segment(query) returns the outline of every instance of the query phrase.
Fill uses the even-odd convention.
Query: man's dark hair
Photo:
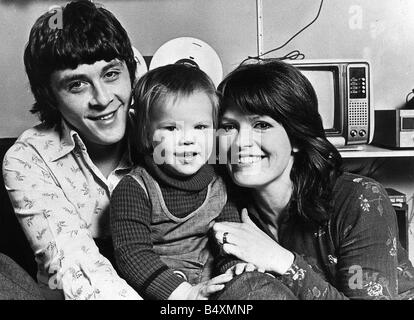
[[[132,85],[135,80],[136,63],[128,34],[112,13],[100,6],[88,1],[74,1],[59,9],[50,10],[38,18],[30,32],[29,40],[24,53],[24,61],[32,92],[36,100],[30,112],[38,114],[41,121],[50,127],[60,123],[61,115],[56,106],[56,100],[50,85],[50,77],[53,72],[66,69],[74,69],[81,64],[92,64],[101,60],[110,61],[114,59],[118,59],[125,62],[129,72]],[[57,14],[62,14],[62,26],[53,26],[51,22]]]

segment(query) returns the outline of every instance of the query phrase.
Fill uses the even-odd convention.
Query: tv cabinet
[[[371,145],[361,145],[362,150],[356,150],[344,151],[340,150],[341,157],[345,159],[348,158],[374,158],[393,157],[391,158],[400,157],[414,157],[414,149],[388,149],[375,146]]]
[[[414,149],[390,149],[379,147],[372,145],[364,145],[359,148],[362,150],[350,150],[344,151],[338,148],[343,159],[344,166],[346,170],[368,176],[379,182],[386,188],[390,187],[406,194],[407,202],[408,207],[406,211],[407,215],[406,219],[408,227],[406,231],[408,235],[408,249],[410,260],[414,263],[414,222],[412,218],[413,214],[414,183]]]

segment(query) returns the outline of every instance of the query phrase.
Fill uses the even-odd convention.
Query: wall
[[[101,3],[115,14],[128,31],[133,44],[142,54],[151,56],[162,44],[171,39],[184,36],[196,37],[206,42],[216,50],[222,61],[225,74],[232,69],[248,54],[254,54],[256,50],[255,7],[255,1],[237,0],[144,0],[106,1],[96,1]],[[29,31],[37,17],[54,4],[63,4],[67,1],[60,1],[0,0],[0,39],[2,43],[0,47],[0,95],[2,99],[0,118],[0,137],[11,137],[19,135],[24,129],[38,122],[36,118],[28,112],[33,102],[24,70],[22,57],[25,43],[27,42]]]
[[[402,105],[408,92],[414,87],[414,66],[411,60],[411,54],[414,50],[414,41],[410,38],[414,31],[414,23],[411,18],[414,14],[414,1],[406,0],[325,0],[319,19],[283,49],[267,57],[281,56],[294,49],[298,49],[305,54],[307,58],[367,58],[371,60],[374,85],[374,104],[377,109],[395,108]],[[256,54],[256,0],[123,0],[114,1],[102,0],[95,2],[100,2],[113,12],[128,30],[133,43],[143,55],[151,55],[165,42],[175,37],[190,36],[204,40],[215,49],[221,58],[225,74],[231,70],[245,57]],[[2,99],[0,119],[0,137],[9,137],[18,135],[25,128],[37,122],[36,118],[28,112],[32,101],[22,61],[22,53],[31,26],[39,15],[52,5],[65,3],[65,1],[49,0],[0,0],[0,73],[2,80],[0,84],[0,95]],[[264,22],[264,47],[265,51],[281,45],[291,36],[315,17],[321,0],[263,0]]]
[[[414,49],[414,19],[414,0],[325,0],[319,19],[284,48],[266,57],[279,57],[295,49],[299,50],[309,58],[366,58],[371,61],[375,108],[380,109],[398,108],[403,104],[406,96],[414,87],[414,66],[412,56]],[[127,29],[134,45],[142,54],[151,56],[164,43],[173,38],[185,36],[196,37],[210,44],[221,58],[225,75],[249,55],[256,55],[256,0],[110,0],[100,0],[102,4],[114,13]],[[24,129],[38,122],[28,111],[33,102],[29,89],[22,61],[23,50],[31,27],[37,17],[52,5],[66,3],[58,0],[0,0],[0,77],[0,96],[2,100],[0,119],[0,137],[14,137],[20,134]],[[263,0],[264,51],[280,46],[315,17],[321,0]],[[401,187],[412,201],[413,185],[406,181],[414,180],[414,162],[406,159],[403,166],[399,163],[388,163],[376,172],[378,179],[393,187]],[[411,235],[411,249],[414,244],[414,235]]]

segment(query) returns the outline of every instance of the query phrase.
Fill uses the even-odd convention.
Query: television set
[[[337,147],[366,144],[372,140],[374,125],[374,115],[372,101],[370,66],[369,61],[359,60],[340,60],[336,59],[316,60],[292,60],[288,62],[299,69],[311,83],[316,93],[318,100],[318,109],[321,116],[327,138]]]

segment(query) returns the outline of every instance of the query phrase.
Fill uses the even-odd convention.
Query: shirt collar
[[[81,151],[86,152],[86,147],[77,131],[70,127],[66,121],[62,119],[60,127],[60,142],[50,146],[50,161],[55,161],[67,155],[71,152],[77,147]],[[127,148],[123,155],[119,164],[115,170],[124,170],[133,168],[133,163],[131,155],[131,149],[129,143],[127,143]]]
[[[76,145],[79,145],[80,148],[85,147],[81,139],[76,131],[70,128],[68,124],[62,119],[60,126],[57,126],[55,130],[57,131],[60,137],[57,143],[55,143],[49,146],[50,158],[49,156],[50,161],[55,161],[65,156],[74,150]]]

